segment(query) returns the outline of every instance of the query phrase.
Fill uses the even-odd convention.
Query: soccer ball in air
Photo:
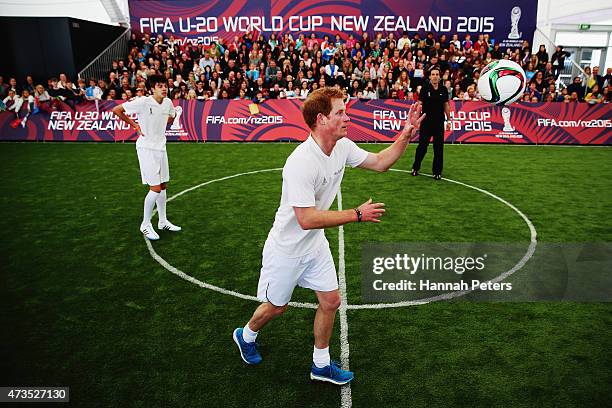
[[[508,60],[498,60],[490,63],[481,71],[477,86],[480,94],[481,98],[487,102],[498,105],[508,105],[520,99],[524,92],[526,84],[526,76],[524,71],[520,65],[515,62]]]

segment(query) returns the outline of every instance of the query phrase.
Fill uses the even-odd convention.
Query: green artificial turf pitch
[[[132,144],[4,144],[0,144],[4,186],[0,201],[2,213],[1,355],[2,386],[69,386],[72,406],[339,407],[340,389],[328,384],[311,383],[308,376],[311,359],[313,310],[292,308],[260,332],[259,340],[264,360],[259,367],[246,366],[240,359],[230,333],[248,320],[257,303],[203,289],[168,272],[151,257],[138,230],[146,188],[141,185],[135,150]],[[357,376],[351,388],[353,407],[524,407],[605,406],[612,399],[612,305],[591,303],[478,303],[457,301],[393,309],[348,311],[350,363]],[[483,188],[511,202],[533,220],[540,242],[611,242],[612,148],[489,146],[446,146],[444,176]],[[359,259],[364,242],[529,242],[529,229],[518,215],[496,200],[461,186],[397,172],[377,174],[358,169],[347,169],[342,187],[344,208],[355,207],[370,198],[387,203],[383,224],[351,224],[344,227],[348,303],[361,303]],[[172,265],[200,280],[253,296],[256,292],[262,248],[280,199],[281,173],[276,171],[242,176],[210,184],[185,194],[168,204],[169,219],[184,228],[179,234],[163,232],[154,249]],[[170,171],[169,196],[203,182],[243,172],[281,167],[295,144],[169,144]],[[412,144],[395,168],[410,170],[415,148]],[[331,345],[332,358],[340,357],[338,318]],[[326,232],[337,262],[338,228]],[[315,302],[314,294],[297,288],[293,300]],[[431,151],[422,167],[425,172],[431,167]],[[366,150],[381,150],[385,145],[365,145]]]

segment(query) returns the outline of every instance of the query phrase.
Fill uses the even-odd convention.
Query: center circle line
[[[496,283],[505,279],[522,268],[533,255],[537,244],[537,232],[533,224],[525,214],[512,204],[500,197],[486,190],[452,179],[442,178],[442,180],[473,189],[491,197],[499,201],[513,210],[523,219],[530,229],[530,243],[526,253],[516,265],[509,270],[486,282]],[[185,280],[205,289],[251,301],[260,302],[256,296],[249,295],[227,289],[201,281],[173,266],[157,253],[150,240],[144,238],[148,250],[152,258],[167,270]],[[347,304],[346,309],[354,310],[363,309],[378,309],[404,307],[426,304],[432,302],[451,299],[472,292],[472,290],[450,292],[435,296],[418,300],[389,303],[359,304]],[[167,203],[187,193],[216,182],[224,181],[242,176],[282,170],[282,168],[270,168],[239,173],[207,181],[188,188],[168,198]],[[291,307],[317,309],[318,304],[307,302],[288,302]],[[411,173],[407,170],[396,169],[389,169],[395,172]],[[431,175],[420,173],[431,178]]]

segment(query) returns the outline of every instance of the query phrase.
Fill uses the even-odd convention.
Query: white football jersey
[[[175,111],[172,102],[169,98],[164,98],[161,104],[156,101],[152,96],[138,98],[122,104],[127,114],[136,114],[138,123],[144,136],[140,136],[136,143],[136,147],[166,151],[166,141],[165,132],[169,116],[175,118]]]
[[[349,139],[345,138],[338,140],[330,156],[325,155],[313,138],[309,136],[307,140],[300,144],[288,158],[283,169],[282,191],[280,205],[276,213],[275,220],[269,236],[275,243],[277,248],[290,257],[300,257],[318,248],[326,240],[323,229],[303,230],[298,223],[293,207],[315,207],[320,210],[329,210],[339,190],[346,164],[355,167],[359,165],[368,157],[368,152],[362,149]]]

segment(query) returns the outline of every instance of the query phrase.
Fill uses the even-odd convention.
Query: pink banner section
[[[502,108],[481,102],[451,102],[453,131],[447,131],[445,137],[447,143],[559,144],[612,145],[612,107],[608,104],[591,105],[584,103],[518,103]],[[188,101],[182,100],[174,103],[183,107],[182,114],[167,128],[168,141],[229,142],[303,141],[309,133],[301,114],[302,100],[272,100],[256,105],[244,100]],[[14,112],[0,112],[0,141],[73,141],[114,142],[135,141],[136,133],[115,117],[111,110],[118,102],[107,101],[100,103],[98,112],[93,103],[78,104],[75,110],[63,103],[58,110],[33,114],[25,121],[17,121]],[[395,100],[351,100],[348,104],[348,113],[351,119],[347,137],[358,142],[393,142],[402,128],[411,102]],[[19,115],[22,119],[27,112],[23,110]]]
[[[151,35],[162,34],[167,38],[171,35],[181,42],[209,45],[221,38],[231,41],[234,36],[241,36],[247,32],[264,35],[267,41],[272,34],[279,36],[290,34],[296,38],[301,33],[308,35],[314,32],[320,39],[326,34],[332,38],[340,32],[345,40],[349,33],[360,38],[365,31],[372,38],[378,33],[395,33],[398,37],[406,30],[412,39],[416,32],[424,38],[426,32],[450,35],[457,33],[462,37],[468,33],[475,39],[479,33],[486,33],[503,48],[521,48],[523,40],[531,43],[536,26],[538,5],[536,0],[474,0],[458,2],[454,0],[428,0],[412,1],[390,0],[375,1],[367,0],[328,0],[324,2],[313,0],[245,0],[233,1],[211,0],[129,0],[131,28],[139,37],[146,33]]]

